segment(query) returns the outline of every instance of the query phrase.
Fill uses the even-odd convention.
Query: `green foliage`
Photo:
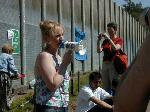
[[[141,2],[137,3],[135,3],[131,0],[123,0],[127,3],[125,4],[123,4],[123,6],[125,10],[126,11],[130,14],[137,20],[139,20],[139,16],[144,9],[145,9],[142,4]]]

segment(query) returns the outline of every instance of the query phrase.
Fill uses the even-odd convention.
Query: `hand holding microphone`
[[[78,52],[84,48],[84,47],[81,43],[77,42],[73,42],[63,41],[60,43],[60,48],[65,48],[69,50],[74,50],[72,51]]]
[[[84,46],[86,46],[85,42],[81,40],[78,42],[72,42],[61,40],[60,41],[60,46],[58,47],[66,49],[66,52],[70,51],[69,52],[73,51],[71,52],[75,51],[75,55],[74,55],[76,60],[81,61],[82,59],[82,61],[87,59],[87,53],[86,55],[87,48]],[[64,56],[67,57],[68,57],[66,53]],[[65,63],[67,62],[63,59]],[[68,58],[67,60],[69,60]]]

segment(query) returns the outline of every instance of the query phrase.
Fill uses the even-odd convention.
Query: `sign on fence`
[[[20,39],[19,30],[14,29],[10,29],[9,31],[8,29],[8,39],[11,39],[12,41],[12,45],[14,49],[13,55],[14,54],[19,54],[20,52]]]

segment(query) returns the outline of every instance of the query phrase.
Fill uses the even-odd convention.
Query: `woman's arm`
[[[38,71],[40,76],[41,74],[42,78],[46,84],[46,85],[51,91],[55,91],[63,81],[64,78],[63,75],[58,74],[55,68],[55,66],[53,60],[52,55],[49,54],[45,52],[43,52],[39,55],[38,60],[38,64],[37,62],[38,66]]]
[[[50,53],[43,52],[39,55],[38,60],[39,58],[38,68],[40,73],[39,73],[42,77],[47,86],[51,91],[55,91],[60,85],[63,82],[64,76],[66,72],[68,65],[71,63],[72,59],[72,51],[71,50],[67,51],[64,55],[64,57],[61,64],[57,70],[56,69],[54,63],[54,61],[52,55],[48,54]]]

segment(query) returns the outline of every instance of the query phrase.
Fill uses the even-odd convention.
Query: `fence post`
[[[26,43],[25,28],[25,0],[19,0],[20,15],[20,39],[21,53],[21,74],[26,74]],[[26,78],[22,78],[21,81],[21,85],[26,85]]]
[[[78,70],[78,93],[80,89],[80,72]]]
[[[73,88],[73,75],[72,71],[70,71],[71,83],[71,94],[74,95]]]

